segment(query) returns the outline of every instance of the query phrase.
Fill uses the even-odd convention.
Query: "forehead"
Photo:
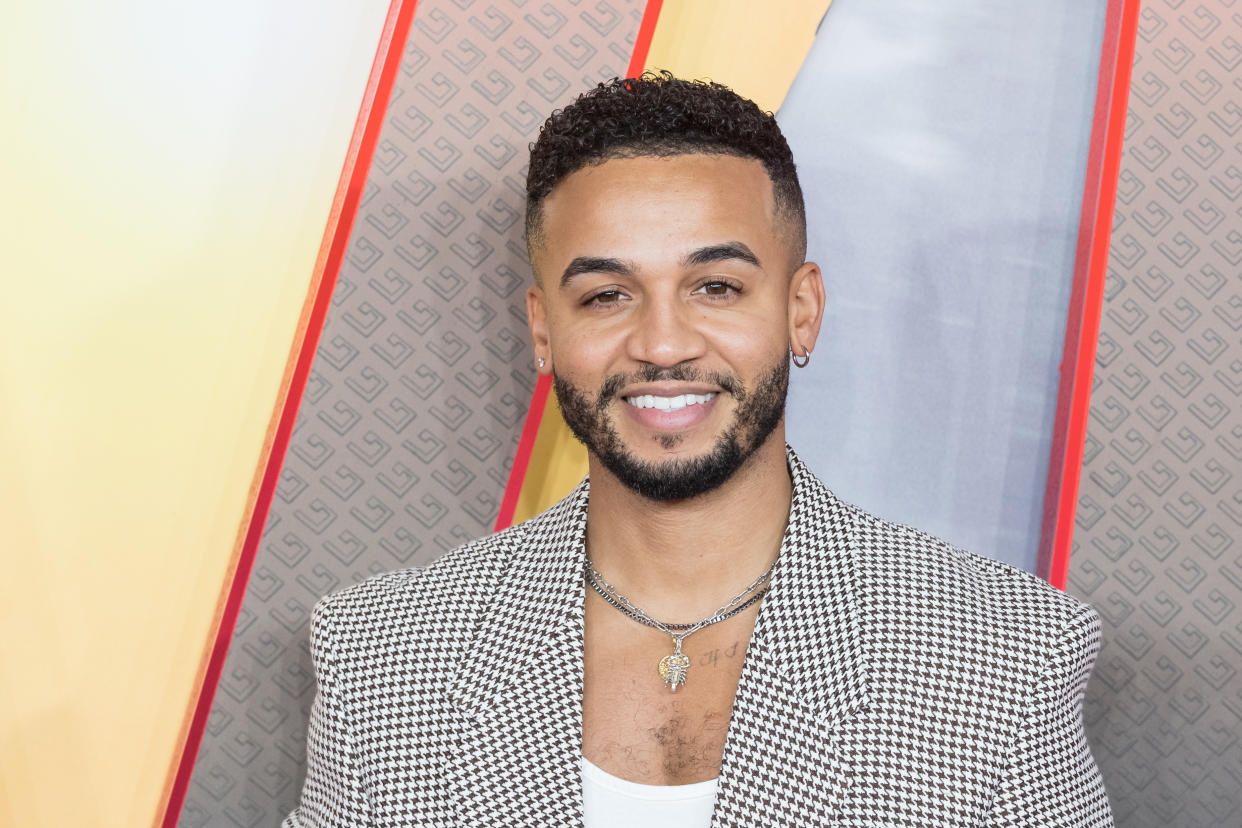
[[[620,157],[576,171],[560,181],[543,202],[540,258],[560,258],[581,255],[616,255],[637,247],[669,246],[683,248],[727,239],[741,241],[753,247],[779,242],[773,185],[761,162],[755,159],[719,154],[689,154],[664,157]]]

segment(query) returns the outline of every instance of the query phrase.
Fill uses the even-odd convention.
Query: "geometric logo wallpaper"
[[[181,828],[274,825],[295,806],[302,783],[307,718],[315,687],[307,646],[309,611],[321,596],[382,571],[424,565],[459,544],[492,531],[535,381],[525,320],[524,292],[531,278],[521,238],[527,147],[549,112],[600,81],[626,73],[645,4],[644,0],[603,0],[533,3],[522,0],[420,0],[317,352],[179,822]]]
[[[1103,617],[1103,646],[1087,695],[1086,717],[1089,737],[1108,786],[1118,826],[1242,826],[1242,431],[1242,3],[1145,0],[1140,21],[1092,397],[1068,590],[1093,604]]]
[[[369,175],[180,817],[183,828],[274,825],[295,806],[302,782],[307,718],[315,687],[306,641],[310,610],[321,596],[379,572],[424,565],[449,549],[492,530],[535,382],[523,306],[530,273],[521,238],[527,146],[548,113],[601,80],[626,73],[646,0],[420,0],[405,48]],[[1242,0],[1146,0],[1141,13],[1069,577],[1069,589],[1103,615],[1104,639],[1085,707],[1088,733],[1121,827],[1242,825],[1242,414]]]

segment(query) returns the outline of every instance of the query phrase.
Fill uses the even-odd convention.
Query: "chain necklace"
[[[682,651],[683,641],[695,632],[733,617],[762,599],[768,590],[766,583],[770,578],[775,562],[762,574],[727,603],[719,608],[711,615],[697,622],[686,624],[663,623],[653,618],[610,585],[588,560],[586,564],[585,578],[587,583],[609,604],[633,620],[661,631],[671,637],[674,645],[674,652],[664,657],[658,664],[658,673],[673,692],[685,684],[691,661]]]

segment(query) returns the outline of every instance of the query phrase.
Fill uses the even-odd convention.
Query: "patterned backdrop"
[[[1104,617],[1104,645],[1089,689],[1086,713],[1089,735],[1106,779],[1120,826],[1242,826],[1242,677],[1242,421],[1242,75],[1242,4],[1235,1],[1146,0],[1142,11],[1087,441],[1068,590],[1095,605]]]
[[[586,86],[625,71],[643,7],[642,0],[567,0],[555,4],[513,0],[421,0],[368,184],[194,773],[180,826],[270,826],[292,807],[300,790],[307,714],[315,687],[305,640],[309,610],[320,596],[379,571],[424,564],[458,543],[491,530],[533,384],[523,307],[528,268],[520,241],[526,147],[546,113]],[[1087,696],[1088,728],[1122,827],[1242,825],[1242,678],[1242,484],[1242,45],[1242,4],[1232,0],[1147,0],[1142,15],[1069,589],[1094,604],[1105,619],[1105,644]]]
[[[320,345],[179,823],[184,828],[273,825],[295,805],[303,775],[305,728],[315,686],[306,642],[309,612],[319,597],[378,572],[421,565],[493,526],[535,380],[524,313],[524,292],[531,278],[521,238],[527,146],[549,112],[596,82],[625,73],[645,3],[640,0],[570,0],[553,4],[513,0],[421,0]]]

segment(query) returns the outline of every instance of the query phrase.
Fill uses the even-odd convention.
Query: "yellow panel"
[[[779,108],[813,42],[817,28],[832,0],[786,0],[762,4],[752,0],[667,0],[663,3],[647,59],[646,69],[666,69],[680,77],[712,80],[725,84],[770,112]],[[521,490],[514,518],[515,522],[528,518],[554,504],[578,483],[587,470],[586,450],[572,438],[551,399],[538,433],[529,469]]]
[[[662,7],[647,59],[647,69],[667,69],[679,77],[712,80],[727,85],[770,112],[778,109],[812,45],[817,27],[830,4],[830,0],[779,0],[773,3],[754,0],[666,0]]]
[[[516,523],[534,516],[556,502],[573,488],[587,473],[587,457],[584,447],[574,437],[564,422],[554,393],[550,392],[515,510],[512,522]]]
[[[168,3],[161,0],[43,0],[8,5],[0,35],[0,157],[5,158],[0,205],[0,247],[4,252],[0,306],[0,621],[0,824],[7,826],[141,826],[153,823],[198,671],[389,0],[218,0],[208,3]]]

